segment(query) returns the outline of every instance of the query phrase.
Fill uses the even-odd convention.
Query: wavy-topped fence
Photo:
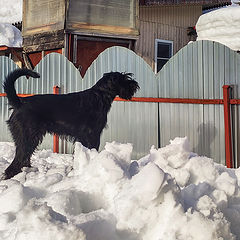
[[[43,93],[52,93],[54,85],[58,85],[61,89],[61,93],[65,93],[83,90],[92,86],[105,72],[116,71],[133,73],[141,88],[135,97],[170,98],[215,99],[222,99],[222,85],[227,84],[233,85],[233,93],[235,98],[239,98],[240,92],[238,85],[240,81],[240,55],[226,47],[218,43],[207,41],[200,41],[187,45],[171,58],[161,71],[156,75],[145,61],[130,50],[122,47],[111,47],[102,52],[92,64],[82,79],[79,72],[63,55],[54,53],[48,54],[34,69],[41,74],[41,79],[27,79],[23,78],[17,81],[16,88],[18,93],[36,94]],[[159,147],[168,144],[170,140],[176,137],[188,137],[192,149],[199,154],[214,158],[216,162],[225,164],[224,137],[224,128],[223,105],[184,104],[180,103],[135,102],[114,102],[108,117],[108,125],[101,138],[101,149],[107,141],[132,142],[134,147],[134,158],[138,158],[148,153],[152,145]],[[0,141],[11,141],[5,121],[9,116],[7,101],[5,97],[0,97]],[[239,135],[239,106],[232,106],[233,118],[234,155],[236,162],[238,157]],[[17,67],[11,60],[5,57],[0,57],[1,82],[9,72]],[[60,146],[61,152],[71,152],[72,148],[70,143],[61,142]],[[52,137],[47,137],[41,146],[45,148],[52,148]]]

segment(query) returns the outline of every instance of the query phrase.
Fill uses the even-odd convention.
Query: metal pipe
[[[59,153],[59,136],[55,134],[54,133],[53,140],[53,152],[55,153]],[[53,89],[53,94],[59,94],[59,88],[58,86],[54,86]]]
[[[231,87],[228,85],[224,85],[223,88],[223,92],[224,110],[224,115],[225,133],[225,149],[226,161],[226,165],[228,168],[232,168],[233,167],[232,150],[232,141],[231,122],[231,112],[230,95],[230,91]]]

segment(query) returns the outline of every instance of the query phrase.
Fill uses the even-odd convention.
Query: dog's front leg
[[[100,142],[100,134],[90,134],[92,135],[88,134],[90,135],[86,135],[83,137],[79,137],[75,138],[75,141],[73,142],[81,142],[81,144],[89,149],[93,149],[94,147],[97,151],[99,150]]]

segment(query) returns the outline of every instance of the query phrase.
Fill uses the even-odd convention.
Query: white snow
[[[200,16],[196,25],[196,29],[198,36],[197,40],[207,40],[214,41],[218,42],[227,46],[233,50],[238,51],[240,50],[240,29],[239,25],[240,21],[240,6],[234,3],[233,5],[210,12]]]
[[[6,23],[0,23],[0,46],[17,47],[21,47],[22,45],[22,36],[20,30],[18,29],[14,26],[10,24]]]
[[[206,157],[202,157],[190,151],[187,138],[175,138],[168,146],[158,149],[153,146],[148,155],[138,160],[131,160],[132,144],[106,143],[105,149],[99,152],[85,148],[79,143],[75,143],[75,151],[73,155],[67,155],[55,154],[48,150],[37,151],[32,158],[32,168],[27,168],[12,179],[0,181],[0,240],[24,240],[28,239],[43,240],[59,239],[78,240],[184,240],[227,240],[240,239],[240,169],[228,169],[222,165],[216,164],[213,160]],[[12,160],[15,154],[13,143],[0,143],[0,172],[2,173]]]
[[[11,25],[12,23],[21,22],[22,20],[22,0],[0,0],[1,7],[0,8],[0,46],[17,47],[21,47],[22,45],[22,39],[21,32],[15,27]]]
[[[192,153],[187,138],[175,138],[168,146],[158,149],[152,147],[148,155],[136,161],[131,159],[132,144],[107,143],[104,150],[99,153],[85,148],[80,143],[76,143],[74,155],[67,155],[55,154],[48,150],[37,151],[32,158],[32,168],[27,168],[12,179],[0,182],[0,240],[50,240],[54,239],[63,240],[206,240],[229,240],[240,239],[240,169],[228,169],[224,166],[217,164],[211,159]],[[206,39],[220,42],[235,50],[240,50],[240,30],[239,26],[240,14],[240,7],[230,7],[211,12],[200,17],[197,26],[198,40]],[[22,40],[16,28],[12,27],[10,23],[21,21],[22,17],[22,0],[1,0],[0,15],[0,46],[19,47]],[[0,174],[9,165],[15,155],[15,149],[12,143],[0,143]]]
[[[0,0],[1,7],[0,8],[0,23],[8,23],[12,24],[13,23],[22,21],[22,8],[23,0]]]

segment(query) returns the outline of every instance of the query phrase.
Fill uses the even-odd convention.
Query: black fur
[[[12,107],[13,111],[7,123],[13,138],[16,148],[16,152],[14,160],[5,171],[3,178],[8,179],[14,176],[20,172],[22,167],[30,167],[30,158],[36,148],[42,141],[44,136],[47,132],[52,134],[54,133],[61,136],[70,138],[73,142],[78,141],[88,148],[95,148],[98,150],[100,142],[100,136],[107,122],[107,114],[111,107],[112,102],[117,95],[122,98],[129,100],[139,88],[138,83],[131,78],[132,74],[128,73],[111,72],[104,74],[102,78],[91,88],[84,91],[73,93],[58,95],[48,94],[31,96],[22,98],[17,96],[14,86],[14,83],[18,77],[28,75],[35,78],[39,77],[38,73],[25,69],[18,69],[9,74],[5,80],[4,87],[9,103]]]

